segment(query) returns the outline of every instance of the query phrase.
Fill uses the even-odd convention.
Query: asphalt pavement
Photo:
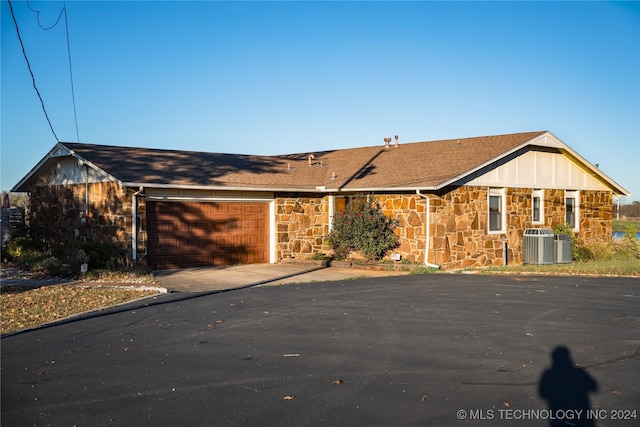
[[[1,426],[48,425],[135,426],[240,426],[257,425],[292,426],[309,425],[548,426],[554,419],[566,425],[637,426],[640,413],[640,284],[638,279],[434,274],[371,278],[191,292],[170,293],[1,339]]]

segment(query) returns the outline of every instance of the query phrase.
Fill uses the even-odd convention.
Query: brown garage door
[[[258,263],[269,262],[269,224],[268,203],[220,202],[161,202],[147,202],[146,207],[148,230],[148,252],[149,264],[154,268],[160,269]]]

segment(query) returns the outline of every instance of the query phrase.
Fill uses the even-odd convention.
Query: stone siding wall
[[[429,260],[445,269],[452,268],[459,268],[471,266],[501,265],[503,257],[503,241],[500,235],[487,235],[488,203],[488,188],[460,187],[441,196],[431,199],[431,234],[432,238],[430,243]]]
[[[503,265],[505,242],[509,264],[521,264],[523,256],[523,233],[526,228],[552,228],[565,222],[565,192],[561,190],[544,190],[544,224],[532,224],[532,199],[533,189],[506,189],[506,233],[488,234],[488,188],[463,186],[436,198],[431,198],[431,236],[429,260],[445,269],[484,266],[494,266]],[[611,240],[612,220],[612,204],[611,193],[600,191],[580,191],[579,221],[580,225],[577,235],[580,242],[597,240],[606,241]]]
[[[108,182],[89,184],[89,214],[87,224],[84,230],[85,240],[112,244],[126,256],[127,262],[132,263],[132,199],[135,190],[123,187],[116,183]],[[139,259],[147,252],[146,201],[143,194],[136,198],[137,204],[137,258]],[[84,231],[81,230],[81,237]]]
[[[552,228],[559,224],[563,224],[565,221],[565,190],[544,190],[544,227]],[[542,227],[540,224],[538,227]]]
[[[607,242],[612,240],[613,208],[612,192],[601,191],[580,191],[580,226],[578,238],[581,242],[596,241]]]
[[[396,194],[394,195],[379,195],[375,197],[385,215],[398,221],[398,225],[395,231],[399,238],[400,246],[392,252],[402,255],[402,259],[414,263],[424,263],[426,246],[426,200],[415,194]]]
[[[285,258],[309,258],[318,253],[326,253],[329,248],[324,245],[324,241],[329,232],[329,210],[328,197],[314,197],[290,195],[282,195],[275,198],[276,250],[276,260],[281,260]]]
[[[130,252],[132,211],[131,198],[128,194],[127,189],[122,187],[115,183],[101,183],[89,184],[89,208],[88,217],[85,226],[81,227],[80,238],[87,241],[94,241],[112,244],[122,251]]]
[[[276,197],[276,260],[287,258],[309,258],[316,254],[322,253],[327,254],[331,251],[325,240],[329,232],[329,223],[332,213],[329,212],[329,200],[328,196],[321,198],[299,197],[294,195]],[[373,197],[380,205],[385,215],[398,220],[398,225],[396,232],[400,240],[400,247],[393,252],[401,254],[402,258],[414,262],[423,262],[426,245],[425,234],[425,211],[426,201],[414,194],[407,195],[377,195]]]
[[[488,187],[463,186],[438,196],[430,194],[430,236],[428,261],[445,269],[503,265],[505,242],[510,265],[522,263],[524,229],[532,227],[552,228],[565,222],[565,192],[561,190],[544,190],[544,224],[532,225],[532,189],[506,189],[507,231],[501,234],[488,234]],[[89,211],[85,219],[85,185],[72,185],[73,200],[66,202],[67,218],[71,222],[73,231],[72,242],[100,242],[113,244],[131,260],[132,189],[126,189],[115,183],[89,183]],[[276,261],[288,258],[309,258],[318,253],[328,253],[331,249],[324,243],[329,231],[329,197],[312,197],[294,194],[279,194],[275,199]],[[401,245],[394,251],[407,261],[421,263],[425,261],[426,241],[426,199],[415,194],[374,195],[386,215],[399,221],[396,231]],[[580,191],[579,222],[580,227],[577,236],[581,242],[610,240],[613,215],[612,194],[605,191]],[[144,254],[147,240],[146,229],[145,198],[138,197],[138,256]]]
[[[71,231],[68,242],[73,243],[82,243],[91,242],[111,244],[123,253],[131,261],[132,196],[133,191],[112,182],[103,182],[101,183],[89,183],[88,188],[88,210],[86,205],[87,187],[83,184],[69,185],[64,187],[70,190],[71,200],[65,200],[64,206],[65,224]],[[139,253],[144,253],[146,240],[145,223],[145,200],[141,196],[138,200],[138,210],[139,232]],[[35,191],[46,191],[51,187],[36,187]]]
[[[544,190],[544,224],[532,224],[532,201],[533,189],[506,189],[506,233],[492,234],[488,233],[488,187],[462,186],[440,196],[430,195],[430,236],[428,261],[445,269],[503,265],[506,247],[508,264],[521,264],[523,257],[523,234],[525,229],[536,227],[552,228],[565,222],[565,190]],[[277,261],[286,258],[309,258],[318,253],[327,253],[331,250],[323,243],[329,231],[328,197],[320,198],[290,196],[276,197]],[[425,261],[426,241],[426,199],[415,194],[374,195],[385,215],[398,221],[397,233],[400,245],[394,252],[409,262],[421,263]],[[612,221],[611,193],[595,191],[581,191],[579,213],[580,229],[577,235],[581,242],[596,240],[610,240]]]
[[[613,216],[613,208],[612,193],[605,191],[580,191],[579,212],[579,229],[576,236],[581,244],[593,241],[607,242],[611,240]],[[553,228],[566,222],[565,190],[545,190],[544,195],[544,212],[545,218],[544,227]]]

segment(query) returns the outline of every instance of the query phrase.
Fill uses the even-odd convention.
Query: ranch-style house
[[[108,242],[118,247],[132,264],[142,263],[157,269],[254,263],[276,263],[288,258],[307,258],[330,251],[325,239],[332,227],[333,216],[346,207],[350,198],[366,194],[380,205],[385,215],[396,219],[400,246],[389,256],[444,269],[522,263],[523,259],[523,234],[526,228],[550,228],[568,222],[582,241],[611,239],[613,195],[629,195],[626,190],[548,131],[399,144],[398,138],[385,138],[382,145],[275,156],[245,155],[153,149],[60,142],[11,190],[15,192],[36,192],[51,186],[66,186],[72,189],[73,199],[68,201],[68,214],[78,223],[68,240],[76,242]]]

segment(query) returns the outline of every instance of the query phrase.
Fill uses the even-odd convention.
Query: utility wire
[[[76,108],[75,96],[73,75],[72,70],[72,63],[71,58],[69,37],[68,24],[68,18],[67,16],[66,1],[63,10],[64,10],[66,35],[68,58],[69,69],[71,88],[72,100],[74,117],[76,133],[76,141],[80,142],[79,134],[78,129],[78,124]]]
[[[18,39],[21,46],[22,52],[24,57],[30,74],[32,79],[32,83],[38,97],[40,101],[43,112],[51,130],[57,142],[61,142],[55,132],[50,119],[48,115],[41,95],[37,87],[34,75],[30,63],[28,59],[22,39],[20,34],[18,25],[11,2],[11,0],[7,0],[10,10],[13,21],[15,26]]]
[[[47,31],[57,26],[64,13],[65,23],[65,28],[67,47],[69,70],[71,86],[72,101],[77,142],[80,142],[78,128],[77,114],[76,107],[74,85],[70,47],[68,24],[68,18],[66,6],[66,0],[58,17],[54,23],[46,28],[40,21],[40,11],[32,8],[29,0],[27,0],[27,6],[32,12],[36,14],[38,26],[43,30]]]
[[[39,26],[42,30],[49,30],[55,27],[59,22],[62,16],[63,12],[66,7],[66,3],[65,2],[65,7],[61,10],[59,15],[55,23],[48,27],[45,27],[41,24],[40,19],[40,11],[37,10],[32,8],[29,0],[27,0],[27,5],[29,9],[30,10],[37,15],[37,22]]]

